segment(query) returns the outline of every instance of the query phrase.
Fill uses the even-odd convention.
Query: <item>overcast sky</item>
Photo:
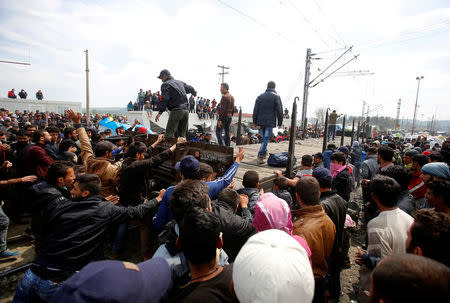
[[[302,101],[306,48],[311,48],[316,55],[311,67],[311,80],[340,55],[346,46],[355,46],[328,71],[334,70],[359,53],[359,58],[346,65],[341,71],[369,71],[374,75],[367,75],[330,77],[309,91],[308,117],[313,117],[317,107],[328,107],[349,115],[361,115],[363,99],[369,103],[374,115],[385,115],[395,117],[398,98],[403,100],[400,117],[412,118],[417,87],[416,76],[425,76],[420,85],[418,119],[427,119],[436,113],[438,119],[450,119],[449,103],[450,91],[450,6],[448,1],[388,0],[369,1],[343,0],[217,0],[123,1],[101,0],[70,1],[52,0],[1,0],[0,5],[0,60],[31,62],[31,67],[0,63],[0,96],[5,97],[10,88],[25,89],[32,98],[38,89],[42,89],[46,99],[85,102],[85,63],[84,50],[89,48],[91,106],[125,106],[128,101],[135,100],[138,88],[159,90],[161,82],[156,77],[161,69],[168,68],[173,76],[194,86],[200,96],[220,99],[218,64],[230,66],[230,74],[225,76],[237,104],[246,112],[252,111],[256,97],[264,91],[269,80],[275,81],[284,106],[290,109],[295,95]]]

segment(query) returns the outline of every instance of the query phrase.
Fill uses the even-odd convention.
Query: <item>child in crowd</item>
[[[287,203],[291,209],[293,208],[293,204],[292,197],[288,190],[289,186],[287,178],[283,176],[278,176],[274,179],[273,194],[276,196],[281,199],[282,199],[287,202]]]
[[[259,176],[257,172],[253,170],[249,170],[244,174],[242,183],[244,187],[238,190],[238,193],[247,195],[249,200],[248,207],[253,217],[254,215],[254,209],[257,202],[259,198],[261,193],[259,189]]]

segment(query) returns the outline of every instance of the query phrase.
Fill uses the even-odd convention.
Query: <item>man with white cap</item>
[[[309,303],[312,301],[314,293],[314,278],[306,250],[291,236],[287,233],[283,231],[275,229],[270,229],[258,233],[250,238],[240,251],[233,265],[233,278],[232,287],[240,303],[261,303],[270,302],[285,303],[292,302]]]

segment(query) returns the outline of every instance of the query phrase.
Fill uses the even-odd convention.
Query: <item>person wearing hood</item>
[[[308,245],[308,244],[304,238],[298,235],[293,235],[293,226],[290,209],[286,202],[283,199],[279,198],[272,193],[263,193],[261,196],[255,206],[255,215],[252,224],[256,231],[256,232],[260,232],[271,229],[277,229],[283,231],[292,237],[304,248],[307,253],[308,257],[311,263],[311,250]]]
[[[352,150],[350,154],[350,163],[354,166],[353,175],[354,173],[354,178],[356,182],[358,187],[360,186],[361,177],[360,173],[361,167],[362,149],[361,151],[360,145],[358,141],[354,141],[352,145]]]
[[[348,167],[346,165],[346,159],[344,153],[340,152],[336,152],[331,155],[330,160],[331,160],[330,169],[333,180],[332,183],[332,189],[336,191],[338,195],[342,197],[347,203],[350,199],[350,195],[352,186],[352,177]]]
[[[39,100],[43,100],[43,94],[41,90],[38,90],[38,92],[36,92],[36,99]]]
[[[161,90],[162,99],[158,104],[159,108],[159,112],[155,118],[155,122],[157,122],[164,111],[169,110],[170,112],[166,128],[166,136],[171,137],[186,137],[186,133],[188,129],[189,115],[189,102],[187,97],[187,93],[196,96],[197,93],[193,87],[179,80],[175,80],[167,69],[163,69],[158,77],[162,81]]]

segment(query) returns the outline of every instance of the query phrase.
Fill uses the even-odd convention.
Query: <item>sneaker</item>
[[[258,163],[260,164],[264,164],[265,160],[264,162],[264,156],[259,156],[258,154]]]
[[[1,253],[0,254],[0,258],[8,258],[16,256],[20,254],[20,252],[15,251],[15,252],[7,250],[6,250]]]

